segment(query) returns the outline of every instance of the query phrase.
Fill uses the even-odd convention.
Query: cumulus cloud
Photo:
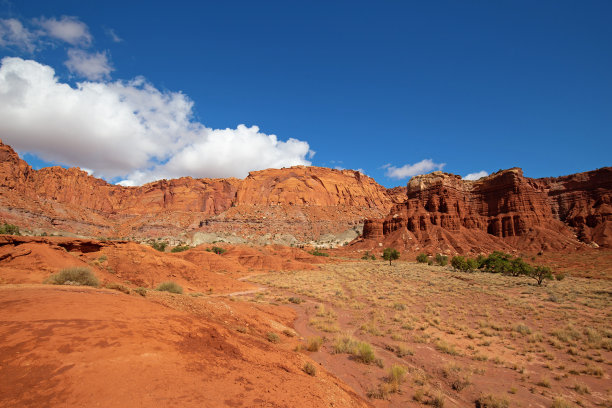
[[[120,179],[123,185],[136,185],[162,178],[172,178],[182,176],[205,177],[245,177],[249,171],[267,168],[311,164],[306,158],[311,154],[308,143],[294,139],[280,140],[275,136],[263,133],[255,126],[249,127],[241,125],[234,129],[210,129],[193,119],[193,102],[181,92],[162,92],[140,77],[131,81],[97,82],[79,82],[75,88],[58,81],[52,68],[34,61],[8,57],[1,60],[0,71],[0,132],[5,142],[22,151],[35,154],[44,160],[91,169],[95,175],[111,180]]]
[[[98,80],[110,78],[110,74],[113,69],[107,58],[106,52],[99,52],[91,53],[78,49],[70,49],[68,52],[68,60],[64,63],[70,71],[90,80]]]
[[[63,16],[59,19],[53,18],[40,18],[36,20],[37,24],[42,27],[46,34],[50,37],[64,41],[72,45],[89,46],[92,41],[92,37],[86,24],[78,20],[78,18],[69,16]]]
[[[21,22],[15,19],[0,19],[0,46],[5,47],[12,47],[32,53],[35,48],[36,35],[25,27]]]
[[[465,180],[477,180],[483,177],[489,176],[488,175],[488,173],[486,171],[482,170],[481,171],[474,173],[467,174],[467,175],[462,178]]]
[[[426,159],[413,164],[407,164],[401,167],[395,167],[389,164],[383,166],[386,170],[386,176],[392,178],[398,179],[402,179],[418,175],[427,173],[433,170],[442,170],[446,163],[436,163],[431,159]]]

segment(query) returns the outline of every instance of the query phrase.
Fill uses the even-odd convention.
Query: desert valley
[[[119,186],[94,177],[77,168],[50,167],[34,170],[7,144],[0,142],[0,337],[0,406],[209,407],[611,407],[612,399],[612,167],[554,178],[528,178],[519,167],[503,170],[473,181],[439,171],[412,177],[406,185],[387,189],[359,171],[300,166],[251,172],[246,178],[160,180],[137,187]]]

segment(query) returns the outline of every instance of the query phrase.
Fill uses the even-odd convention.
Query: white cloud
[[[121,178],[124,185],[135,185],[161,178],[172,178],[182,176],[205,177],[245,177],[250,170],[311,164],[306,158],[311,153],[308,143],[294,139],[279,141],[275,135],[264,134],[256,127],[239,126],[235,129],[210,129],[192,119],[193,102],[181,92],[161,92],[141,78],[126,82],[81,82],[74,88],[58,81],[52,68],[34,61],[8,57],[1,60],[0,71],[0,134],[6,143],[21,151],[35,154],[44,160],[90,169],[97,175],[110,180]]]
[[[0,19],[0,46],[7,47],[16,47],[17,49],[24,50],[31,53],[35,48],[36,35],[29,30],[19,21],[15,19]]]
[[[118,43],[123,41],[123,39],[117,35],[114,29],[110,28],[106,28],[105,31],[106,34],[110,37],[112,41]]]
[[[392,178],[398,179],[402,179],[413,176],[427,173],[433,170],[442,170],[446,163],[436,163],[431,160],[433,159],[425,159],[417,163],[411,164],[407,164],[401,167],[395,167],[389,164],[382,167],[386,169],[386,176]]]
[[[98,53],[89,53],[85,51],[77,49],[69,49],[68,54],[69,59],[65,63],[69,70],[91,80],[109,79],[110,73],[113,69],[108,60],[106,52]]]
[[[76,17],[66,16],[62,16],[59,20],[55,18],[40,18],[36,20],[37,24],[41,26],[45,31],[47,36],[64,41],[72,45],[88,46],[92,43],[92,38],[87,25],[80,21]]]
[[[488,173],[486,171],[482,170],[480,171],[475,173],[471,173],[463,177],[464,180],[477,180],[483,177],[489,176],[488,175]]]

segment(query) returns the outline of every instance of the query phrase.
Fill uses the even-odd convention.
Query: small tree
[[[392,260],[398,260],[400,256],[400,252],[397,250],[393,248],[385,248],[382,255],[383,259],[388,260],[391,266]]]
[[[546,280],[552,280],[553,276],[550,267],[536,266],[535,268],[531,268],[529,275],[531,277],[537,281],[538,285],[542,285],[543,281]]]

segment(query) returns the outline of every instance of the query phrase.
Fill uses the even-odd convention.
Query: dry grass
[[[275,289],[280,297],[296,296],[309,301],[299,306],[305,310],[312,328],[324,333],[342,333],[347,330],[351,335],[337,334],[328,347],[332,353],[350,354],[355,362],[370,362],[369,370],[376,370],[372,362],[382,362],[378,356],[383,357],[388,367],[400,363],[409,369],[415,399],[424,403],[444,404],[444,393],[467,396],[473,401],[483,392],[493,400],[480,402],[502,407],[506,398],[494,396],[508,394],[511,389],[512,406],[522,406],[532,386],[542,405],[551,406],[554,395],[563,395],[574,389],[587,406],[595,404],[595,393],[606,393],[612,362],[612,295],[612,281],[576,278],[571,274],[561,281],[550,281],[545,288],[537,286],[527,279],[475,272],[468,274],[454,273],[442,267],[399,262],[390,269],[381,262],[344,262],[339,264],[327,264],[319,270],[275,273],[254,277],[253,281]],[[384,380],[377,388],[362,391],[376,397],[393,400],[395,394],[389,382]],[[384,372],[373,371],[369,375],[384,379]],[[442,384],[438,397],[430,386]],[[326,305],[312,309],[312,300]],[[588,377],[588,387],[576,386]],[[361,353],[356,344],[365,344]],[[498,380],[491,389],[490,379]],[[433,361],[445,361],[436,366]]]

